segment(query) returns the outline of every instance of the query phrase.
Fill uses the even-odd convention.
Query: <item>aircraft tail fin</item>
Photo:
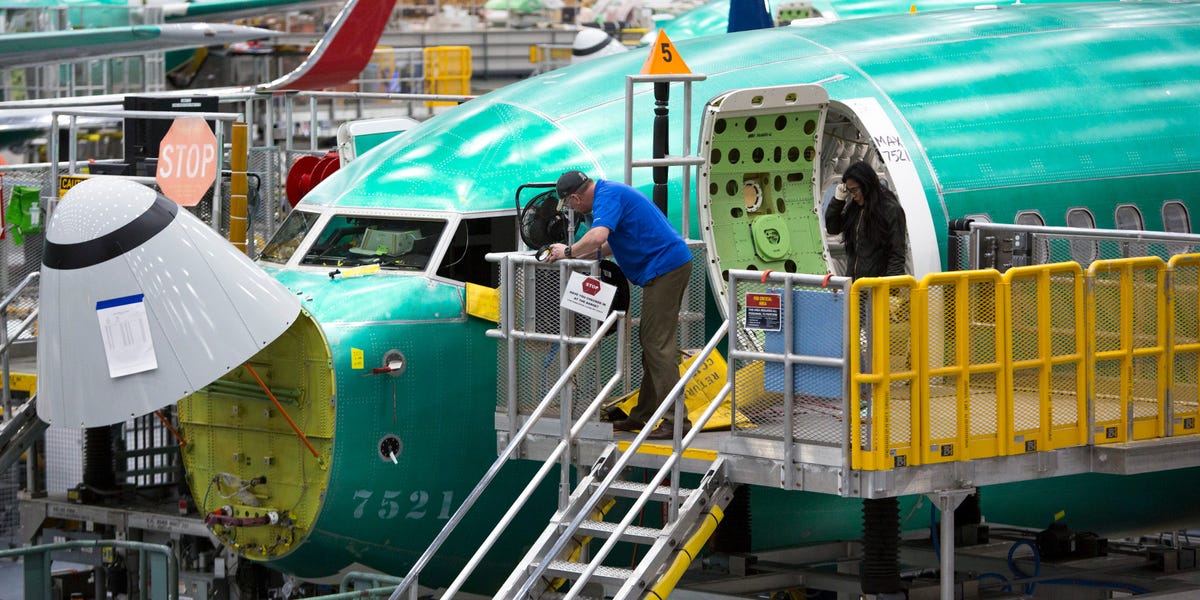
[[[774,26],[773,20],[770,14],[769,8],[764,0],[731,0],[730,4],[727,31],[731,33],[741,31],[769,28]]]
[[[264,90],[318,90],[342,84],[359,75],[368,63],[388,21],[396,0],[348,0],[323,37],[308,56],[297,68],[273,81],[258,87]]]

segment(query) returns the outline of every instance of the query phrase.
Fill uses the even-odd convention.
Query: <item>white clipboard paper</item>
[[[156,369],[157,365],[143,294],[138,294],[96,302],[96,309],[110,377],[114,378]]]

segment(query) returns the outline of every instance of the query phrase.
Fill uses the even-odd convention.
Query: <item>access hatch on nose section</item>
[[[318,324],[306,310],[286,332],[245,363],[178,403],[181,433],[186,443],[181,449],[190,489],[215,536],[250,559],[267,560],[287,554],[303,541],[316,521],[328,486],[333,455],[336,391],[329,346]],[[260,378],[288,415],[283,415],[259,383]],[[292,429],[289,418],[303,432],[306,442]]]
[[[811,273],[828,272],[819,214],[820,146],[829,101],[826,89],[815,85],[789,85],[736,90],[720,95],[707,104],[701,125],[700,153],[708,158],[699,175],[699,215],[703,239],[709,249],[710,279],[721,288],[715,291],[723,299],[725,275],[730,268]],[[724,300],[717,303],[724,310]]]

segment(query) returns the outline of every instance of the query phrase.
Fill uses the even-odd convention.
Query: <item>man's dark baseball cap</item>
[[[556,191],[559,198],[564,199],[568,196],[576,192],[590,180],[583,172],[576,170],[570,170],[561,174],[556,183]]]

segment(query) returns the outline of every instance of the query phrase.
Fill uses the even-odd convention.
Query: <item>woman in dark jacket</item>
[[[835,191],[835,197],[828,206],[825,214],[826,230],[830,235],[842,234],[848,261],[846,274],[853,278],[901,275],[906,273],[907,243],[905,214],[895,194],[882,186],[874,169],[867,162],[859,161],[848,167]]]

